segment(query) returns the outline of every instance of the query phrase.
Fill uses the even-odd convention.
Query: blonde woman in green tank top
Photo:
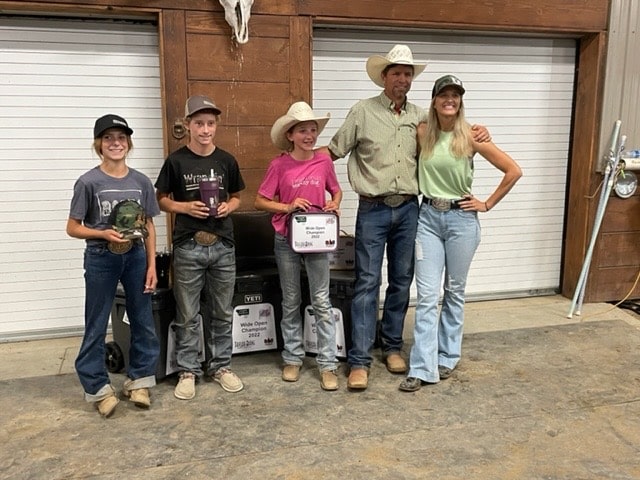
[[[491,210],[508,193],[522,175],[521,169],[515,161],[492,142],[479,143],[473,140],[469,123],[465,120],[463,98],[465,90],[461,81],[453,75],[447,75],[436,80],[432,92],[432,99],[426,124],[421,124],[418,130],[418,141],[420,148],[418,171],[420,192],[423,196],[418,222],[415,257],[415,269],[418,299],[415,318],[414,343],[411,350],[408,374],[398,388],[403,391],[417,391],[426,383],[436,383],[450,376],[460,360],[462,339],[466,280],[473,257],[480,241],[480,226],[477,213]],[[474,197],[472,190],[474,168],[473,156],[477,153],[505,174],[491,195],[483,199]],[[441,311],[437,312],[441,287],[444,291]]]

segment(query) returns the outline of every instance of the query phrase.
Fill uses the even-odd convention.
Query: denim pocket
[[[197,244],[194,239],[190,239],[186,241],[175,247],[176,249],[180,250],[189,251],[193,251],[195,248]]]
[[[98,244],[94,244],[86,246],[85,253],[87,255],[102,255],[109,251],[108,250],[106,244],[102,245]]]
[[[358,212],[366,214],[370,212],[378,205],[374,202],[370,202],[360,200],[358,206]]]

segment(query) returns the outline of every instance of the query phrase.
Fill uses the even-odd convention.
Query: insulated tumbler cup
[[[213,177],[208,180],[203,180],[199,182],[199,186],[201,201],[207,205],[210,209],[209,216],[217,216],[217,208],[219,200],[219,183],[217,177]]]

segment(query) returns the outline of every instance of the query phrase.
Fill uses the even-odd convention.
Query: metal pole
[[[622,136],[621,141],[616,154],[612,162],[607,164],[608,173],[603,181],[603,185],[607,188],[603,188],[602,201],[597,210],[592,238],[586,256],[581,277],[581,282],[578,291],[577,307],[574,293],[574,304],[571,309],[579,316],[586,287],[587,277],[597,236],[603,220],[606,207],[614,185],[621,152],[624,148],[626,140],[626,136]],[[568,317],[571,318],[571,311]]]
[[[606,189],[603,189],[603,200],[598,209],[596,216],[596,222],[594,226],[594,232],[596,236],[599,231],[600,227],[603,220],[606,207],[617,176],[617,169],[619,162],[621,153],[624,149],[624,146],[626,142],[626,136],[623,135],[612,165],[608,165],[608,173],[606,182],[603,181],[603,185],[606,185]],[[590,266],[593,247],[595,244],[595,238],[592,238],[592,245],[590,245],[590,251],[585,262],[585,274],[578,298],[578,302],[575,311],[576,315],[581,315],[582,302],[584,298],[584,293],[586,289],[587,276]]]
[[[598,207],[596,214],[596,225],[600,225],[604,216],[605,207],[606,207],[610,193],[615,182],[620,155],[624,148],[626,137],[622,135],[622,139],[618,148],[616,156],[612,159],[610,158],[606,165],[605,172]],[[580,288],[576,307],[575,308],[575,314],[579,316],[580,315],[586,289],[587,276],[586,274]],[[589,269],[590,269],[591,257],[587,260],[585,260],[586,264],[585,270],[588,274]]]
[[[601,192],[600,202],[597,209],[595,221],[590,243],[588,247],[583,265],[574,294],[569,312],[566,318],[571,318],[576,308],[579,297],[584,296],[584,292],[586,285],[586,280],[594,248],[607,204],[613,185],[615,177],[615,173],[620,156],[620,152],[624,145],[625,136],[619,146],[618,141],[621,125],[621,121],[617,120],[614,125],[607,160],[603,182],[603,192]],[[579,315],[581,313],[575,312]]]

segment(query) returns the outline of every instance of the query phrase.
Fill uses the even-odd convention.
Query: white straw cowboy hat
[[[414,61],[412,53],[410,49],[407,45],[398,44],[393,47],[386,56],[374,55],[368,58],[366,65],[367,74],[374,83],[380,87],[384,87],[383,81],[381,75],[384,69],[388,66],[393,64],[413,66],[414,73],[413,76],[414,78],[424,71],[427,65],[426,63],[418,63]]]
[[[274,145],[280,149],[286,151],[290,150],[292,146],[292,142],[288,140],[286,134],[292,127],[298,123],[308,121],[316,121],[318,128],[318,134],[320,134],[326,125],[330,118],[330,113],[322,117],[315,115],[311,108],[306,102],[300,101],[291,105],[287,113],[276,120],[271,130],[271,139]]]

